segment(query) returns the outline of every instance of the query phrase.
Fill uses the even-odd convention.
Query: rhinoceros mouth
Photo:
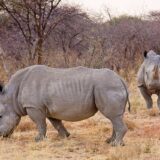
[[[7,138],[9,138],[12,134],[14,130],[14,127],[10,132],[4,133],[5,132],[1,133],[0,132],[0,137]]]
[[[11,134],[11,132],[8,134],[3,134],[2,137],[5,138],[9,138],[13,132]]]
[[[157,88],[149,87],[147,88],[149,93],[154,94],[156,94],[160,92],[160,88]]]
[[[14,127],[10,132],[2,136],[5,138],[9,138],[12,134],[14,130]]]
[[[160,90],[160,84],[155,84],[157,85],[148,85],[147,88],[152,91],[159,90]]]
[[[160,87],[149,87],[147,88],[151,91],[155,91],[160,90]]]

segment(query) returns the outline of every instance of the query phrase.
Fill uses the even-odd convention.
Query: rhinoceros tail
[[[128,105],[128,111],[131,112],[131,105],[129,100],[129,96],[127,97]]]
[[[127,99],[126,101],[128,102],[128,111],[131,112],[131,103],[130,103],[128,90],[126,86],[126,85],[122,79],[121,80],[121,81],[126,91]]]

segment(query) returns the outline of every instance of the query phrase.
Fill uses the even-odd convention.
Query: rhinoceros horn
[[[154,80],[158,80],[159,78],[159,69],[158,65],[155,65],[153,71],[153,78]]]

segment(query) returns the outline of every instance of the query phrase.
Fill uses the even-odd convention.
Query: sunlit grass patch
[[[132,120],[130,120],[126,118],[125,117],[125,121],[124,119],[126,126],[127,124],[128,129],[132,131],[137,128],[138,128],[137,124]]]

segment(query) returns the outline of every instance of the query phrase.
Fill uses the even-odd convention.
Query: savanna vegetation
[[[111,128],[111,124],[106,118],[99,114],[87,120],[75,123],[65,122],[65,125],[71,133],[70,137],[66,139],[60,139],[52,126],[48,123],[47,139],[39,143],[35,143],[33,138],[36,132],[33,122],[26,117],[23,118],[20,124],[10,139],[0,139],[0,159],[11,159],[15,160],[32,159],[49,159],[106,160],[130,160],[134,159],[145,160],[158,160],[160,155],[160,131],[159,122],[160,118],[156,106],[149,114],[145,107],[144,101],[141,97],[136,86],[136,73],[143,59],[143,51],[152,49],[158,53],[160,50],[160,11],[151,12],[147,15],[138,16],[123,15],[116,17],[111,14],[110,10],[106,7],[104,17],[99,15],[90,16],[78,6],[62,5],[62,0],[0,0],[0,81],[6,83],[12,74],[19,69],[34,64],[43,64],[54,67],[67,68],[81,65],[89,67],[98,68],[107,67],[119,73],[128,83],[132,108],[131,113],[126,112],[124,117],[129,129],[125,138],[126,146],[114,148],[105,143],[106,138],[110,136]]]

